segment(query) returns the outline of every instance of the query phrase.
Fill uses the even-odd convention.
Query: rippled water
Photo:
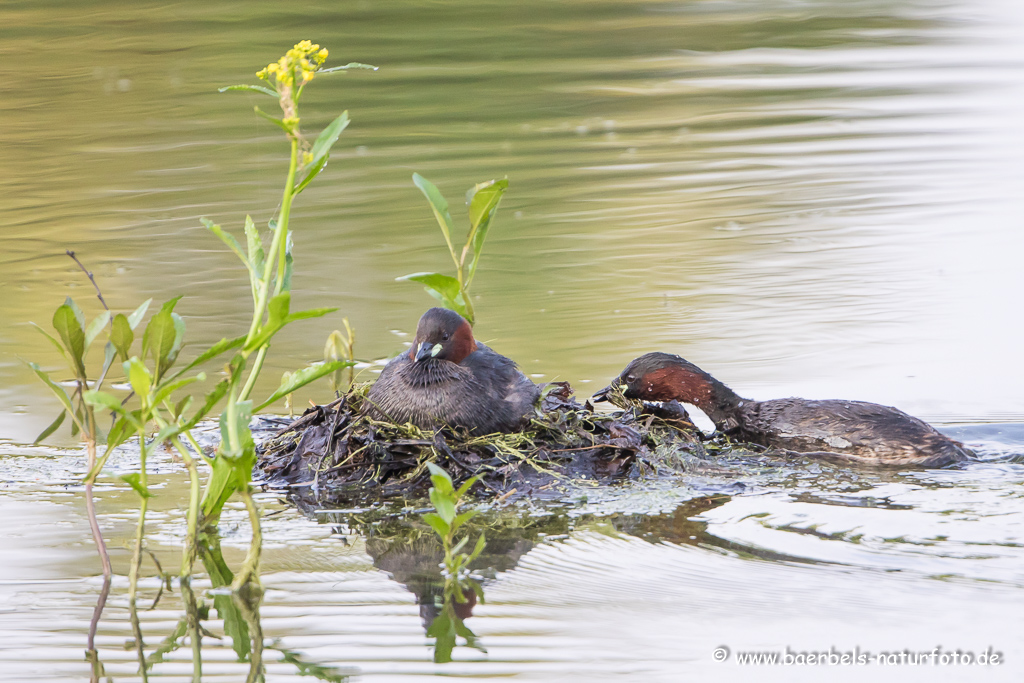
[[[271,680],[299,676],[281,649],[340,674],[396,681],[428,674],[556,680],[823,677],[819,669],[736,665],[741,650],[1001,649],[1008,663],[995,667],[829,667],[828,677],[1017,681],[1021,672],[1024,366],[1019,360],[1024,148],[1024,11],[1012,0],[885,2],[717,1],[527,2],[134,4],[5,3],[0,9],[0,461],[3,560],[0,564],[0,676],[6,680],[86,680],[85,636],[101,584],[76,481],[83,469],[79,451],[27,446],[58,409],[17,358],[57,367],[26,321],[44,322],[66,293],[92,307],[91,290],[62,252],[71,247],[91,266],[114,309],[185,293],[180,306],[196,349],[244,327],[248,294],[240,267],[198,224],[201,215],[238,228],[246,212],[265,222],[276,208],[284,148],[276,133],[252,114],[249,95],[215,93],[218,86],[242,81],[300,37],[330,46],[333,60],[370,62],[382,68],[315,82],[304,104],[313,129],[346,108],[352,119],[319,183],[303,193],[296,210],[297,306],[339,306],[334,318],[291,328],[273,350],[263,391],[275,386],[280,373],[321,357],[323,340],[347,315],[357,330],[357,354],[370,361],[398,352],[430,299],[397,275],[447,267],[443,244],[410,175],[418,170],[454,199],[473,183],[506,174],[511,181],[476,281],[478,334],[539,379],[565,379],[586,395],[642,352],[658,349],[683,354],[748,396],[853,397],[895,405],[951,429],[985,457],[958,470],[881,473],[802,463],[727,468],[710,462],[683,479],[585,491],[556,509],[512,508],[494,523],[517,529],[484,568],[486,599],[467,621],[487,651],[459,647],[454,664],[434,665],[409,569],[381,559],[379,543],[345,513],[309,513],[265,493],[268,593],[260,613]],[[161,463],[149,544],[165,567],[175,567],[183,529],[181,472]],[[100,659],[113,678],[137,678],[123,577],[118,578],[98,632]],[[137,501],[113,475],[96,491],[102,524],[123,576]],[[178,590],[138,616],[150,652],[173,631],[183,608]],[[204,680],[240,680],[246,670],[226,641],[204,640]],[[223,543],[235,566],[249,537],[242,510],[232,510]],[[150,675],[185,679],[192,673],[187,646],[168,655]],[[723,644],[732,651],[724,665],[711,656]],[[433,560],[410,547],[408,565]],[[300,398],[324,399],[323,387]]]

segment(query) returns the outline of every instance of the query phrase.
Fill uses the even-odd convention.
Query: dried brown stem
[[[98,299],[106,310],[110,310],[94,278],[93,273],[89,271],[77,257],[74,251],[70,250],[66,250],[66,254],[75,261],[75,262],[79,267],[87,276],[93,285],[96,291]]]

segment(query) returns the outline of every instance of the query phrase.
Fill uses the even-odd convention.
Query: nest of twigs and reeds
[[[410,424],[399,425],[372,418],[362,411],[369,385],[357,386],[331,404],[311,408],[259,446],[254,478],[273,488],[319,487],[331,489],[333,496],[383,498],[421,494],[429,485],[427,461],[443,466],[457,483],[479,474],[481,483],[473,489],[496,496],[560,494],[568,487],[586,482],[603,483],[644,474],[685,471],[692,460],[705,456],[699,433],[681,409],[645,407],[616,395],[609,398],[622,410],[610,413],[596,412],[591,404],[576,401],[567,382],[547,384],[535,414],[521,431],[477,436],[455,429],[425,430]]]

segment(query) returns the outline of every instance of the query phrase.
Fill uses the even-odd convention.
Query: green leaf
[[[139,323],[140,323],[152,301],[152,297],[141,304],[128,318],[129,325],[132,330],[136,329]]]
[[[399,281],[414,281],[425,285],[425,291],[440,302],[445,307],[458,313],[468,320],[472,317],[468,311],[458,280],[449,276],[437,273],[416,273],[396,278]]]
[[[120,414],[125,414],[124,408],[120,399],[106,392],[95,390],[84,391],[83,398],[86,403],[95,408],[102,409],[108,409]]]
[[[319,175],[321,171],[325,168],[329,160],[329,154],[322,157],[312,165],[303,180],[298,183],[293,191],[293,195],[297,195],[303,191],[310,183],[313,179]]]
[[[182,317],[176,313],[171,313],[174,325],[175,335],[172,347],[165,359],[165,363],[161,366],[160,371],[161,376],[175,363],[183,344],[185,329],[185,323]]]
[[[153,376],[138,357],[132,357],[130,360],[124,363],[124,371],[135,393],[144,401],[148,400],[153,382]]]
[[[292,252],[292,246],[291,231],[289,231],[286,241],[284,277],[282,279],[282,292],[290,292],[294,258]]]
[[[473,509],[456,516],[451,525],[453,533],[457,531],[461,526],[478,514],[479,510]],[[459,496],[456,493],[456,498]]]
[[[174,306],[181,297],[180,296],[167,302],[156,315],[152,317],[143,335],[142,352],[144,358],[149,352],[153,358],[156,369],[155,377],[158,381],[173,363],[177,356],[182,344],[184,332],[184,321],[173,310]]]
[[[492,218],[496,212],[502,197],[508,186],[508,179],[501,179],[478,184],[467,193],[471,226],[467,244],[471,245],[473,255],[466,278],[466,287],[468,288],[473,279]]]
[[[429,492],[431,502],[438,514],[450,526],[455,516],[455,506],[452,500],[436,487],[432,487]]]
[[[250,215],[247,214],[244,225],[244,231],[246,235],[247,243],[247,252],[248,260],[257,271],[261,273],[265,264],[265,257],[262,240]]]
[[[71,435],[73,438],[78,436],[79,432],[84,430],[85,426],[84,409],[83,404],[79,403],[74,412],[74,418],[71,428]]]
[[[238,480],[233,463],[226,458],[216,457],[210,461],[211,470],[201,505],[202,509],[202,518],[215,524],[225,503],[238,488]]]
[[[483,534],[482,532],[472,552],[469,556],[466,561],[467,565],[470,561],[471,562],[477,558],[482,552],[485,549],[486,543],[484,532]]]
[[[297,321],[322,317],[330,313],[338,311],[338,307],[325,307],[323,308],[309,309],[290,314],[287,317],[284,322],[286,324]]]
[[[95,384],[97,390],[101,386],[117,354],[116,350],[113,344],[108,341],[104,346],[104,360],[100,375]]]
[[[291,373],[290,377],[265,401],[255,409],[258,411],[313,381],[338,370],[354,365],[353,361],[342,360],[315,364]]]
[[[190,429],[207,416],[221,399],[226,395],[231,385],[231,379],[225,378],[218,383],[211,392],[206,395],[203,404],[196,412],[183,426],[184,429]]]
[[[253,108],[257,115],[273,123],[286,132],[290,132],[289,128],[282,120],[264,112],[257,106]]]
[[[464,536],[451,550],[452,555],[457,555],[462,549],[468,541],[468,536]]]
[[[153,438],[150,447],[154,448],[183,432],[183,427],[180,425],[171,423],[162,428]]]
[[[268,343],[277,332],[289,323],[300,320],[321,317],[338,309],[334,307],[328,308],[311,309],[294,313],[289,313],[290,307],[290,293],[286,291],[273,297],[268,306],[268,320],[257,336],[252,339],[245,347],[245,351],[253,351]]]
[[[129,320],[124,314],[119,313],[113,318],[110,340],[123,361],[127,361],[131,354],[131,346],[134,340],[134,335],[132,326]]]
[[[57,430],[63,422],[67,414],[67,410],[62,410],[55,420],[37,436],[32,445],[37,445]]]
[[[479,583],[474,580],[470,579],[466,581],[470,586],[473,591],[476,595],[479,603],[484,604],[485,602],[485,598],[483,590]]]
[[[141,498],[150,498],[154,495],[140,482],[140,473],[135,472],[121,476],[120,478],[131,486],[138,494]]]
[[[232,430],[230,405],[220,416],[220,425],[222,441],[218,449],[220,455],[234,461],[242,459],[254,450],[254,444],[249,426],[252,416],[252,409],[253,405],[251,400],[235,402],[234,421],[233,429],[238,438],[238,443],[234,443],[232,436]]]
[[[92,343],[101,330],[106,326],[110,319],[111,314],[108,310],[104,310],[91,322],[85,332],[85,348],[90,347]]]
[[[445,297],[453,301],[461,295],[459,283],[457,279],[440,273],[433,273],[421,272],[407,275],[396,278],[397,281],[412,281],[420,283],[440,293]]]
[[[246,336],[241,336],[233,339],[222,339],[204,352],[189,364],[177,372],[169,379],[173,380],[176,379],[186,372],[197,366],[222,354],[227,351],[240,346],[244,343]]]
[[[84,364],[85,336],[82,313],[68,296],[65,303],[56,309],[52,322],[70,356],[70,360],[77,377],[85,379],[86,375]]]
[[[413,182],[422,192],[430,204],[436,219],[442,231],[454,262],[459,267],[459,260],[454,249],[451,237],[453,225],[447,202],[441,194],[435,185],[417,173],[413,173]]]
[[[197,376],[180,380],[166,382],[158,388],[152,402],[154,406],[160,405],[172,395],[176,391],[197,381],[205,381],[206,377],[205,373],[200,372]]]
[[[447,471],[432,462],[427,462],[427,467],[431,474],[431,480],[433,485],[447,495],[453,494],[454,492],[452,481]]]
[[[451,615],[445,610],[438,614],[427,629],[426,636],[435,638],[433,661],[437,663],[447,663],[452,661],[451,655],[456,643],[456,630],[452,619],[458,618]]]
[[[241,84],[218,88],[218,92],[237,91],[247,91],[256,92],[269,95],[275,98],[275,99],[279,97],[277,92],[266,87],[257,85]]]
[[[127,418],[122,416],[117,419],[108,434],[107,439],[107,451],[109,452],[127,440],[133,433],[130,422]]]
[[[231,639],[232,646],[239,662],[249,661],[251,640],[248,626],[238,606],[234,603],[231,595],[223,594],[216,594],[213,600],[218,616],[222,619],[224,634]],[[230,579],[225,585],[231,585]]]
[[[47,332],[40,326],[32,321],[31,325],[51,342],[65,360],[68,360],[68,355],[63,345],[55,338]]]
[[[234,236],[227,232],[220,226],[205,218],[201,218],[200,220],[206,228],[214,234],[230,249],[234,252],[246,267],[252,277],[255,275],[253,266],[246,254]]]
[[[179,419],[191,405],[194,399],[193,395],[187,395],[179,401],[174,407],[172,414],[175,420]]]
[[[342,132],[349,124],[348,112],[345,111],[323,130],[317,138],[312,147],[311,151],[312,159],[310,163],[314,165],[318,163],[326,157]]]
[[[244,226],[247,244],[247,255],[249,265],[250,281],[254,303],[258,301],[259,284],[261,280],[265,265],[265,254],[261,237],[251,217],[247,214]]]
[[[460,500],[466,494],[473,485],[482,479],[482,475],[476,475],[465,481],[455,493],[455,499]]]
[[[51,390],[61,402],[67,412],[69,412],[73,417],[76,415],[75,410],[69,397],[64,389],[53,382],[47,373],[41,370],[37,364],[31,362],[23,361]]]
[[[268,304],[268,325],[275,324],[283,325],[284,320],[286,319],[290,311],[290,292],[284,292],[271,298]]]
[[[355,62],[350,63],[342,66],[338,66],[322,69],[316,72],[319,74],[323,74],[354,69],[360,69],[376,71],[379,67],[367,64]]]
[[[272,297],[268,305],[268,319],[258,334],[244,347],[245,351],[253,351],[259,348],[269,341],[284,325],[290,309],[290,293],[286,291]]]
[[[443,539],[447,537],[450,527],[448,523],[435,513],[427,513],[422,516],[423,521],[430,525],[437,535]]]
[[[463,637],[467,641],[467,645],[486,653],[486,649],[480,646],[477,642],[477,637],[465,624],[463,620],[456,617],[454,621],[454,624],[456,635]],[[473,592],[477,592],[475,588]]]

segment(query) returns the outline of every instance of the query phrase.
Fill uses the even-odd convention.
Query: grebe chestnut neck
[[[420,318],[414,342],[410,350],[389,361],[368,394],[367,412],[400,423],[410,422],[422,428],[462,427],[476,434],[515,431],[531,413],[540,389],[520,371],[514,362],[475,340],[469,323],[455,312],[441,308],[431,308]]]
[[[971,453],[962,444],[942,434],[926,423],[895,408],[859,401],[788,398],[763,401],[744,399],[712,376],[679,356],[655,351],[633,360],[612,384],[595,395],[596,400],[604,400],[612,385],[621,384],[625,397],[650,401],[678,401],[694,405],[704,411],[720,430],[743,440],[782,450],[844,462],[889,466],[940,467],[968,459]]]

